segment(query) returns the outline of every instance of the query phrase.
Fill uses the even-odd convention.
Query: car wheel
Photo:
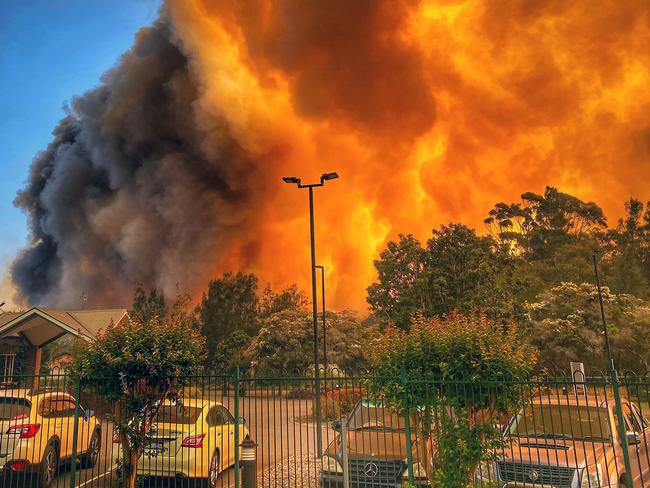
[[[215,488],[217,487],[219,471],[220,461],[220,457],[219,453],[216,449],[212,456],[209,467],[208,478],[208,486],[211,488]]]
[[[97,464],[99,457],[101,449],[101,434],[99,430],[95,430],[92,435],[86,452],[82,457],[81,464],[83,468],[93,468]]]
[[[41,488],[49,488],[52,484],[57,473],[59,464],[58,459],[58,454],[53,444],[49,444],[44,453],[38,471],[38,486]]]

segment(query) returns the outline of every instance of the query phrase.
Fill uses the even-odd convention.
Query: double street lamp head
[[[286,183],[300,185],[301,181],[299,178],[295,177],[283,177],[282,180]]]
[[[337,179],[339,177],[337,173],[336,172],[332,172],[330,173],[326,173],[322,174],[320,178],[321,182],[329,180]]]
[[[328,173],[323,173],[320,177],[320,183],[318,184],[305,185],[301,185],[301,179],[294,176],[289,176],[281,178],[285,183],[297,185],[300,188],[307,187],[322,186],[325,181],[332,180],[339,178],[338,174],[335,172]]]

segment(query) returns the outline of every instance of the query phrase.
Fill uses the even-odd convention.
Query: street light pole
[[[326,377],[328,372],[327,347],[326,317],[325,296],[325,270],[324,266],[320,265],[316,265],[315,268],[318,268],[321,272],[321,297],[322,319],[322,325],[323,357],[324,373]]]
[[[284,177],[283,182],[291,184],[296,184],[299,189],[307,188],[309,195],[310,229],[311,259],[312,302],[313,328],[313,350],[315,393],[314,407],[316,418],[316,435],[318,456],[322,456],[322,428],[320,375],[318,353],[318,314],[316,276],[315,241],[314,209],[313,196],[313,188],[324,186],[325,181],[336,179],[338,178],[338,174],[334,172],[321,174],[320,183],[308,184],[303,185],[298,177]]]
[[[605,344],[611,371],[614,372],[615,370],[615,366],[612,354],[611,349],[608,332],[608,328],[606,320],[603,301],[600,282],[599,277],[597,263],[596,254],[595,251],[592,255],[594,269],[598,295],[599,301],[600,311],[602,323],[604,334]]]

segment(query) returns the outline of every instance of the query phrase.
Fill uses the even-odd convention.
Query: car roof
[[[606,408],[614,405],[615,400],[609,396],[599,396],[575,394],[553,396],[547,395],[540,397],[534,398],[532,403],[535,405],[548,405],[571,406],[578,406],[599,407]]]
[[[62,390],[50,388],[45,388],[34,390],[26,388],[11,388],[9,389],[0,389],[0,398],[23,398],[31,400],[41,397],[48,396],[58,396],[58,395],[70,397],[73,396]]]
[[[223,406],[223,404],[219,402],[213,400],[209,400],[193,398],[183,398],[182,402],[183,406],[185,406],[204,409],[202,408],[208,407],[210,408],[214,406]],[[167,399],[165,402],[166,405],[173,405],[176,403]]]

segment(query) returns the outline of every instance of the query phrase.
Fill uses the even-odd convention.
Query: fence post
[[[240,468],[239,464],[240,458],[239,423],[239,403],[240,371],[239,366],[236,366],[234,372],[233,378],[234,382],[234,406],[235,428],[234,438],[235,454],[234,464],[235,474],[235,488],[240,488]]]
[[[78,430],[79,426],[79,411],[81,391],[81,382],[79,377],[76,378],[75,399],[74,418],[72,446],[71,466],[70,481],[69,488],[74,488],[76,479],[77,459]]]
[[[348,424],[347,426],[348,420],[347,416],[343,416],[341,420],[341,440],[342,458],[343,480],[343,488],[350,488],[349,460],[348,449]]]
[[[403,396],[404,414],[405,424],[406,446],[407,465],[408,473],[408,480],[410,485],[414,485],[414,472],[412,448],[410,417],[410,409],[408,391],[407,392],[408,381],[405,368],[403,366],[400,371],[400,379],[403,390]]]
[[[623,412],[620,391],[620,387],[617,370],[612,369],[611,374],[611,384],[614,396],[616,413],[618,420],[618,426],[620,442],[624,460],[625,470],[625,484],[626,488],[633,488],[634,484],[628,448],[626,424]]]

